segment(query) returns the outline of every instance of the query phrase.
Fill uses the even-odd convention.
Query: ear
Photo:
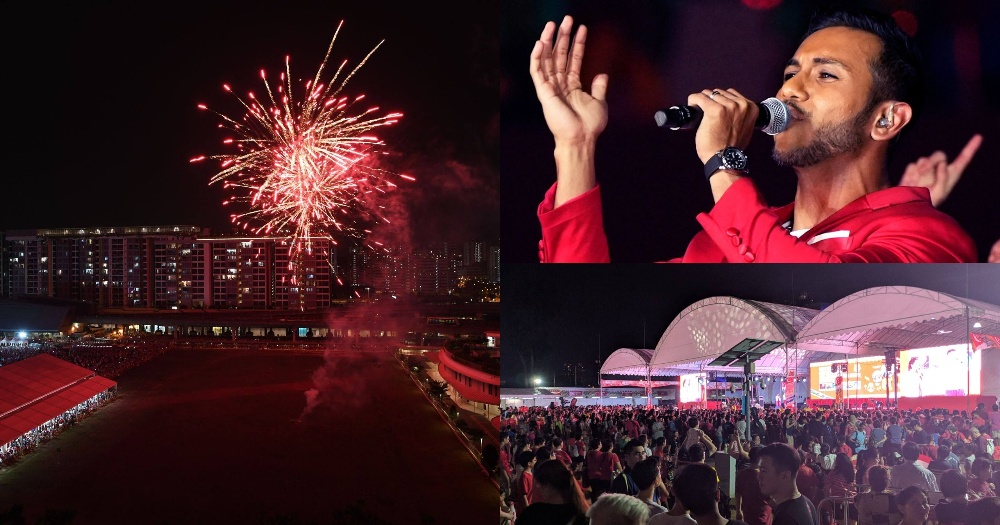
[[[899,134],[899,133],[910,121],[913,115],[911,106],[907,102],[891,101],[887,101],[879,105],[879,111],[876,115],[875,121],[872,124],[870,135],[873,140],[880,141],[890,140]]]

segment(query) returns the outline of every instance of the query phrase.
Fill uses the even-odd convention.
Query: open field
[[[173,350],[118,377],[120,398],[0,473],[0,513],[20,503],[29,524],[50,510],[73,511],[73,523],[353,523],[432,524],[485,523],[495,518],[496,490],[388,352],[332,352],[326,361],[319,352],[223,350]],[[306,410],[307,398],[313,401],[313,410]]]

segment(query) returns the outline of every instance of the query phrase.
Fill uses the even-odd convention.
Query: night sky
[[[847,295],[871,287],[897,285],[918,287],[1000,305],[1000,264],[847,265],[690,265],[668,264],[557,265],[519,264],[506,269],[505,313],[501,323],[503,335],[502,387],[523,387],[525,378],[538,376],[551,385],[554,370],[559,386],[572,386],[572,377],[560,375],[567,363],[582,363],[586,371],[577,375],[578,386],[596,385],[599,358],[605,359],[618,348],[653,348],[674,317],[692,303],[717,295],[821,309]]]
[[[341,19],[345,21],[331,53],[330,64],[357,64],[381,39],[386,41],[348,84],[345,95],[366,94],[366,102],[387,112],[404,112],[400,124],[377,130],[393,152],[387,168],[416,177],[418,182],[401,190],[410,221],[421,226],[412,230],[414,241],[499,239],[498,129],[498,27],[495,2],[455,2],[407,3],[380,1],[346,2],[198,2],[182,1],[151,4],[130,2],[22,3],[4,8],[4,91],[7,152],[0,229],[51,227],[186,224],[210,227],[217,233],[228,233],[230,208],[224,208],[221,184],[207,185],[218,164],[189,164],[192,157],[223,153],[217,115],[196,109],[199,102],[234,118],[244,114],[235,98],[220,87],[228,82],[243,99],[248,91],[265,92],[258,73],[263,67],[273,82],[290,54],[292,77],[313,77]],[[328,67],[323,77],[328,80],[335,69]]]

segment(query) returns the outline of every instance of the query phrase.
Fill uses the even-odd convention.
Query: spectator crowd
[[[484,449],[483,460],[500,488],[501,522],[507,525],[557,524],[784,525],[1000,525],[1000,469],[993,469],[1000,456],[1000,406],[979,404],[974,410],[869,408],[859,409],[811,409],[753,408],[747,418],[739,409],[679,409],[671,407],[593,406],[508,407],[501,411],[501,446]],[[719,454],[731,456],[737,465],[733,494],[720,483],[714,461]]]

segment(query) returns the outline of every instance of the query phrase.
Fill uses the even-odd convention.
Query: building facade
[[[314,240],[312,253],[304,253],[296,265],[291,265],[287,241],[281,238],[247,238],[202,236],[203,229],[192,226],[96,228],[7,232],[5,243],[7,268],[3,279],[9,297],[31,296],[48,297],[87,302],[103,308],[196,308],[313,309],[330,306],[331,297],[330,243],[326,239]]]
[[[7,297],[37,296],[87,302],[100,308],[313,309],[329,307],[336,289],[353,290],[358,299],[383,294],[447,294],[453,291],[461,273],[471,268],[481,268],[484,279],[500,273],[494,269],[493,254],[499,247],[467,242],[462,253],[446,242],[419,249],[388,248],[377,252],[356,245],[339,251],[347,260],[338,260],[337,246],[327,239],[313,239],[311,250],[292,263],[286,238],[210,236],[203,228],[187,225],[172,226],[20,230],[0,232],[3,271],[0,295]]]

